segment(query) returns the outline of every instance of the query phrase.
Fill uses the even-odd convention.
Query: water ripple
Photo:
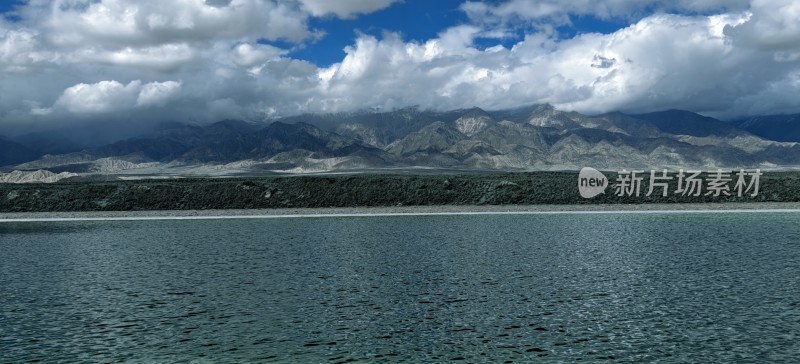
[[[0,239],[0,362],[326,362],[560,362],[564,361],[681,362],[800,362],[800,243],[800,213],[687,214],[540,215],[347,217],[324,219],[42,222],[5,224]]]

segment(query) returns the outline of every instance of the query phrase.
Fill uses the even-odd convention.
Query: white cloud
[[[473,53],[477,50],[473,46],[473,42],[480,32],[480,28],[470,25],[461,25],[452,27],[439,34],[437,40],[435,40],[436,46],[441,48],[442,51],[450,54]]]
[[[296,43],[320,36],[320,31],[309,29],[307,23],[309,15],[296,2],[271,0],[217,0],[213,1],[181,0],[166,2],[155,0],[57,0],[53,1],[33,0],[20,10],[22,20],[17,23],[8,23],[0,20],[0,72],[25,72],[41,67],[92,63],[165,72],[193,65],[214,56],[207,54],[221,41],[231,46],[238,43],[254,43],[259,40],[281,40]],[[286,51],[276,48],[271,50],[282,54]],[[255,46],[262,52],[267,48]]]
[[[311,16],[352,16],[384,8],[392,2],[330,2],[255,0],[177,0],[173,2],[106,0],[32,0],[21,9],[19,23],[0,22],[0,124],[111,118],[210,121],[226,117],[259,118],[318,111],[346,111],[374,107],[390,108],[414,105],[441,109],[471,107],[500,108],[547,102],[566,109],[595,113],[616,110],[640,112],[679,108],[726,117],[775,112],[800,112],[796,95],[800,93],[800,27],[796,21],[800,6],[795,0],[709,1],[650,2],[664,12],[644,17],[641,2],[625,0],[559,2],[552,0],[490,3],[466,2],[462,7],[473,21],[444,29],[434,38],[407,42],[400,33],[387,32],[382,38],[358,33],[340,61],[323,68],[292,57],[292,51],[315,46],[309,43],[316,31],[307,25]],[[586,33],[566,40],[551,30],[553,25],[585,15],[628,19],[632,25],[610,34]],[[262,43],[272,38],[287,41],[286,49]],[[527,33],[513,45],[506,36],[522,31]],[[670,15],[676,9],[702,15]]]
[[[112,80],[89,84],[81,83],[65,89],[62,95],[56,102],[56,106],[62,107],[73,113],[100,113],[123,110],[128,108],[135,101],[141,86],[141,81],[132,81],[126,85],[124,85],[116,81]]]
[[[64,109],[75,114],[90,114],[115,112],[128,110],[134,107],[145,107],[162,105],[177,93],[181,86],[180,82],[173,81],[159,82],[153,82],[142,85],[141,80],[135,80],[125,84],[113,80],[89,84],[81,83],[65,89],[52,108],[35,108],[30,111],[36,115],[46,115],[51,113],[53,109]]]
[[[197,60],[201,57],[201,51],[185,43],[178,44],[168,44],[138,48],[128,47],[111,50],[94,47],[86,47],[65,55],[65,60],[74,63],[81,63],[86,62],[136,68],[145,70],[168,71],[173,70]]]
[[[116,46],[121,43],[129,45],[152,45],[214,39],[235,39],[243,37],[263,38],[272,40],[281,39],[300,41],[312,35],[306,25],[307,16],[289,3],[269,0],[234,0],[223,6],[193,0],[176,0],[167,2],[156,0],[109,0],[95,1],[55,0],[49,8],[42,24],[48,31],[48,37],[53,43],[64,46],[79,46],[90,42],[110,46]]]
[[[52,52],[41,50],[40,47],[38,36],[35,32],[25,29],[15,30],[5,30],[0,27],[0,72],[23,72],[31,70],[43,63],[48,61],[54,57]]]
[[[601,112],[619,109],[638,111],[649,110],[653,108],[686,108],[691,105],[694,110],[707,112],[718,111],[721,101],[729,98],[724,94],[739,87],[734,80],[725,77],[742,64],[730,61],[726,55],[733,49],[723,39],[713,35],[714,22],[705,17],[688,17],[672,15],[659,15],[647,18],[629,27],[610,35],[586,35],[562,43],[559,50],[553,53],[552,72],[564,77],[578,87],[584,87],[592,91],[550,101],[564,107],[589,112]],[[604,67],[597,67],[596,59],[614,59]]]
[[[136,106],[144,106],[163,105],[178,92],[181,86],[181,82],[171,81],[167,81],[165,82],[154,82],[143,85],[137,98]]]
[[[800,47],[800,2],[791,0],[754,0],[750,12],[750,17],[748,21],[735,26],[728,27],[726,31],[733,39],[745,45],[773,51],[790,50],[797,51]]]
[[[364,14],[369,13],[386,8],[399,0],[338,0],[334,1],[328,0],[300,0],[306,10],[315,16],[323,16],[329,14],[334,14],[341,18],[350,18],[357,14]]]
[[[234,47],[232,57],[232,62],[239,66],[247,68],[259,65],[286,54],[288,51],[266,44],[257,44],[253,45],[244,43]]]
[[[786,75],[799,68],[797,63],[784,59],[780,65],[770,52],[755,52],[740,48],[723,34],[722,29],[747,24],[750,15],[743,12],[708,16],[652,15],[612,34],[585,34],[572,39],[558,40],[545,33],[530,35],[510,49],[495,46],[480,52],[472,46],[474,27],[458,26],[423,44],[402,42],[397,36],[388,36],[381,40],[362,35],[340,63],[320,71],[321,84],[328,101],[320,108],[345,109],[356,105],[388,107],[399,104],[415,104],[436,108],[479,106],[487,108],[499,108],[547,102],[562,108],[594,113],[616,110],[639,112],[679,108],[728,117],[755,110],[744,110],[742,101],[758,90],[777,88],[787,95],[796,94],[798,88],[784,81]],[[761,102],[760,112],[769,113],[771,109]]]

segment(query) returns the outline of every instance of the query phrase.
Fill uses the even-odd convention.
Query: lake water
[[[222,220],[42,222],[0,223],[0,362],[319,362],[487,362],[612,361],[635,362],[800,362],[800,212],[757,212],[753,213],[662,213],[348,217]]]

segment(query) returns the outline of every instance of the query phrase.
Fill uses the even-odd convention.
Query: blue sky
[[[11,11],[15,5],[16,5],[23,2],[22,1],[6,0],[4,1],[0,1],[0,12],[5,13]]]
[[[326,34],[322,39],[304,48],[292,53],[295,57],[311,61],[321,66],[326,66],[340,61],[345,54],[343,49],[352,43],[358,32],[369,34],[379,37],[385,31],[401,32],[406,41],[423,41],[433,38],[444,29],[454,25],[465,23],[467,19],[463,12],[457,11],[461,1],[446,0],[436,1],[416,1],[396,3],[386,9],[352,19],[343,19],[333,16],[311,19],[310,27],[324,30]]]
[[[53,124],[96,122],[134,123],[149,120],[209,122],[226,118],[261,120],[303,113],[352,111],[368,108],[390,109],[415,105],[429,109],[481,108],[494,109],[549,103],[560,109],[595,114],[612,111],[635,113],[679,108],[729,120],[750,115],[800,113],[800,22],[800,2],[792,0],[654,0],[646,2],[631,0],[498,0],[494,1],[422,0],[195,0],[180,2],[153,0],[34,0],[22,2],[0,1],[0,125],[9,128],[46,127]]]
[[[385,31],[400,33],[405,41],[424,42],[435,37],[445,29],[458,25],[469,23],[469,18],[458,7],[465,2],[461,0],[439,0],[433,1],[410,0],[396,3],[385,9],[350,19],[343,19],[333,16],[327,16],[319,18],[312,18],[309,24],[312,28],[321,29],[326,33],[321,39],[290,52],[293,57],[310,61],[320,66],[328,66],[341,60],[345,56],[344,48],[352,44],[354,38],[360,33],[369,34],[380,38]],[[581,33],[611,33],[629,25],[631,20],[622,18],[602,19],[590,15],[574,16],[569,24],[557,27],[559,37],[570,38]],[[519,31],[515,36],[501,39],[476,39],[476,47],[483,49],[500,44],[510,48],[524,36],[524,32]],[[262,40],[263,43],[285,46],[292,46],[284,42],[271,42]]]

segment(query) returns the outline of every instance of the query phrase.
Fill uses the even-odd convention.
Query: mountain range
[[[104,174],[125,177],[162,176],[216,176],[301,173],[414,170],[419,171],[460,170],[505,171],[577,169],[587,166],[603,169],[753,168],[772,169],[800,167],[800,115],[757,116],[729,123],[687,111],[674,110],[636,115],[615,112],[592,116],[558,110],[549,105],[533,105],[509,110],[488,111],[477,108],[443,111],[428,111],[413,107],[384,112],[368,111],[350,113],[298,115],[262,124],[227,119],[210,125],[165,124],[150,133],[104,145],[86,147],[44,134],[0,138],[0,165],[6,171],[46,171],[66,175]]]

